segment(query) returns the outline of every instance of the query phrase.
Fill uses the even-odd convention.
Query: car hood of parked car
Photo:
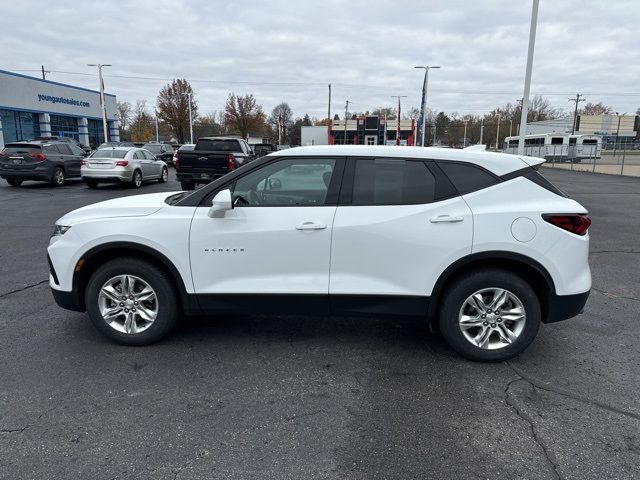
[[[167,206],[165,202],[165,198],[180,192],[165,192],[158,193],[128,196],[105,201],[89,205],[70,212],[59,219],[56,223],[60,225],[70,225],[89,220],[119,217],[130,217],[151,215],[160,209]]]

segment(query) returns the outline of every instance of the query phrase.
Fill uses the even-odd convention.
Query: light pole
[[[87,66],[94,67],[98,67],[99,81],[100,101],[102,109],[103,128],[104,138],[105,142],[109,140],[108,135],[107,122],[107,118],[106,105],[104,93],[104,84],[102,74],[102,68],[113,66],[110,64],[87,64]]]
[[[190,143],[194,145],[193,136],[193,130],[192,109],[192,94],[190,91],[188,94],[189,120],[190,132]]]
[[[425,143],[425,137],[426,123],[425,119],[426,113],[427,91],[428,83],[428,74],[430,69],[438,69],[442,67],[438,66],[415,66],[414,68],[420,69],[424,69],[425,71],[423,82],[422,96],[421,111],[420,115],[421,129],[421,146],[424,147]]]
[[[397,96],[392,96],[392,98],[397,98],[398,100],[397,126],[396,137],[396,146],[400,146],[401,145],[400,141],[401,131],[401,98],[405,98],[408,96],[404,95],[395,95]]]
[[[466,144],[467,130],[467,121],[464,121],[464,126],[463,143],[463,148],[466,148]]]
[[[344,128],[344,140],[343,144],[346,145],[347,143],[347,124],[348,108],[350,101],[348,100],[346,100],[345,109]]]
[[[480,132],[480,136],[479,143],[481,146],[483,143],[483,130],[484,132],[483,117],[481,120]]]
[[[618,121],[615,140],[613,156],[615,158],[617,147],[619,134],[621,118],[625,116],[626,112],[619,116],[619,112],[615,112],[618,117]]]
[[[159,143],[159,128],[158,121],[157,108],[154,108],[155,117],[155,121],[156,139],[156,143]]]
[[[495,148],[497,152],[498,149],[499,136],[500,120],[500,115],[498,115],[497,118],[497,125],[496,140],[496,144]]]
[[[532,9],[529,39],[524,88],[521,115],[518,148],[518,155],[524,155],[524,144],[526,132],[527,117],[529,105],[529,99],[533,57],[534,51],[537,23],[539,0],[533,0],[532,5]]]

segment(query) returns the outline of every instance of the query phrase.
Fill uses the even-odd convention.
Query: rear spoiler
[[[520,159],[525,163],[531,167],[537,170],[539,166],[546,162],[547,161],[543,158],[537,157],[523,156],[519,156]]]

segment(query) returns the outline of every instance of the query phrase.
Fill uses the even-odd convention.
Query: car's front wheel
[[[174,327],[178,316],[178,300],[172,279],[166,272],[145,261],[134,258],[120,258],[108,262],[97,269],[89,281],[85,294],[85,302],[90,319],[98,330],[112,340],[125,345],[147,345],[160,340]]]
[[[448,289],[443,298],[440,310],[439,325],[443,336],[449,345],[459,354],[471,360],[495,362],[507,360],[521,353],[534,339],[538,331],[541,318],[541,312],[539,300],[533,288],[519,276],[505,270],[492,269],[472,272],[459,278],[457,282]]]

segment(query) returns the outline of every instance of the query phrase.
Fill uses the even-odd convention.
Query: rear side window
[[[524,177],[536,184],[557,195],[568,198],[568,195],[554,185],[540,173],[532,167],[527,167],[527,168],[519,170],[503,176],[503,180],[510,180],[514,178],[520,177]]]
[[[352,200],[351,205],[387,205],[420,204],[434,202],[436,183],[435,178],[425,164],[421,161],[409,161],[401,159],[356,159],[355,167]]]
[[[56,146],[58,150],[61,153],[65,155],[72,155],[72,152],[70,148],[67,144],[59,143],[61,144],[57,144]]]
[[[487,171],[477,166],[469,164],[439,161],[437,163],[453,184],[460,194],[464,194],[483,189],[496,184],[501,180]]]

